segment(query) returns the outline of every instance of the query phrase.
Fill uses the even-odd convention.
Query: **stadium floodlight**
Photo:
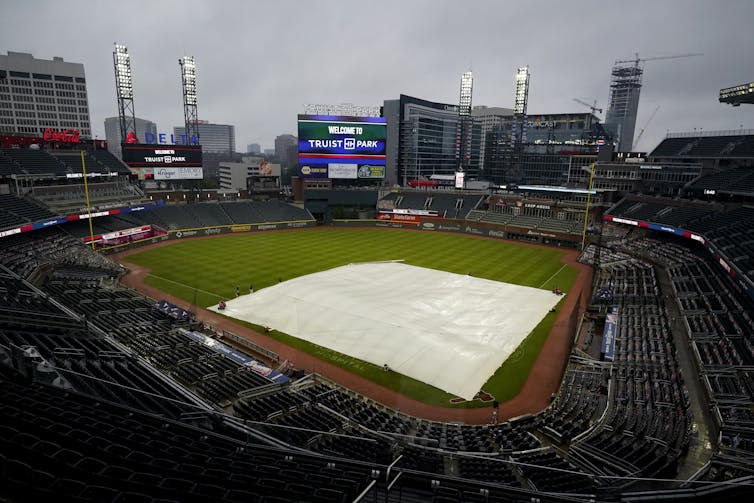
[[[185,104],[197,105],[196,76],[196,67],[194,59],[192,56],[185,56],[178,61],[181,66],[183,86],[184,88],[184,94],[186,99]]]
[[[459,115],[470,115],[471,111],[473,84],[473,76],[471,70],[462,74],[461,81],[459,108]]]
[[[471,118],[472,93],[473,89],[473,75],[471,71],[467,71],[462,74],[461,81],[459,103],[459,117],[457,125],[456,142],[456,153],[458,166],[457,171],[462,172],[466,171],[469,166],[471,158],[471,131],[472,127]]]
[[[733,106],[740,106],[740,104],[754,104],[754,82],[748,83],[732,87],[721,89],[719,92],[719,102],[729,104]]]
[[[113,59],[116,89],[116,93],[118,105],[121,142],[125,142],[130,132],[135,135],[135,114],[133,102],[133,85],[130,55],[126,46],[121,44],[115,43],[115,47],[113,53]]]
[[[129,98],[133,98],[133,87],[130,60],[130,56],[126,47],[122,45],[116,44],[114,53],[114,57],[116,84],[118,93],[118,97]]]
[[[188,143],[190,138],[199,138],[198,123],[197,96],[196,71],[196,64],[193,56],[184,56],[178,60],[181,68],[182,90],[183,98],[185,134],[186,140]]]
[[[527,111],[528,94],[530,75],[528,66],[518,68],[515,80],[516,85],[514,109],[514,115],[525,115]]]

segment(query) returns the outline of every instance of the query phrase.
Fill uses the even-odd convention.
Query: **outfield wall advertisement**
[[[542,232],[529,229],[522,229],[509,226],[505,227],[489,223],[474,222],[473,224],[463,219],[447,219],[417,214],[413,212],[428,212],[424,210],[394,210],[394,212],[380,213],[377,219],[370,220],[348,219],[333,220],[335,226],[356,227],[368,226],[413,229],[424,231],[431,231],[452,232],[492,238],[524,241],[570,247],[579,245],[580,240],[579,236],[559,233]],[[402,211],[407,211],[407,213],[398,213]]]
[[[299,175],[304,178],[359,179],[382,179],[385,175],[386,132],[386,119],[379,117],[354,117],[307,115],[298,115]]]
[[[315,226],[317,222],[313,221],[296,221],[268,223],[243,224],[229,225],[211,227],[183,229],[174,231],[172,230],[168,232],[169,239],[179,239],[202,236],[209,236],[229,233],[252,232],[274,230],[294,229]]]

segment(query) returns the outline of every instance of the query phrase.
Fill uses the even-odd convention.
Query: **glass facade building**
[[[458,153],[459,105],[433,102],[401,94],[399,100],[386,100],[384,106],[384,114],[387,120],[386,179],[392,184],[408,185],[409,181],[427,178],[433,175],[453,175],[459,167]],[[470,146],[467,166],[465,170],[469,179],[479,177],[482,161],[480,157],[482,137],[482,122],[472,116],[470,132]]]
[[[572,163],[585,156],[595,156],[600,145],[611,142],[597,116],[590,113],[530,115],[523,117],[521,134],[522,142],[519,153],[514,151],[512,137],[515,133],[513,117],[503,118],[485,136],[485,171],[491,180],[500,183],[515,183],[561,185],[568,183]]]

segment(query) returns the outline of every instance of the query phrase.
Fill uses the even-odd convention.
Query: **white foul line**
[[[189,285],[172,280],[153,274],[149,274],[149,276],[168,282],[178,285],[207,294],[214,296],[223,300],[224,296],[211,292],[193,287]]]
[[[565,268],[567,264],[563,264],[560,269],[553,274],[553,275],[540,285],[540,289],[551,280],[556,276],[558,275],[560,271],[561,271]]]

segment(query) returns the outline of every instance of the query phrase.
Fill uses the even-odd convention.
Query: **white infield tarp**
[[[227,301],[225,315],[271,328],[380,366],[387,364],[392,370],[424,382],[470,401],[493,373],[516,349],[523,340],[561,298],[549,291],[412,266],[396,262],[353,264],[297,278]]]

